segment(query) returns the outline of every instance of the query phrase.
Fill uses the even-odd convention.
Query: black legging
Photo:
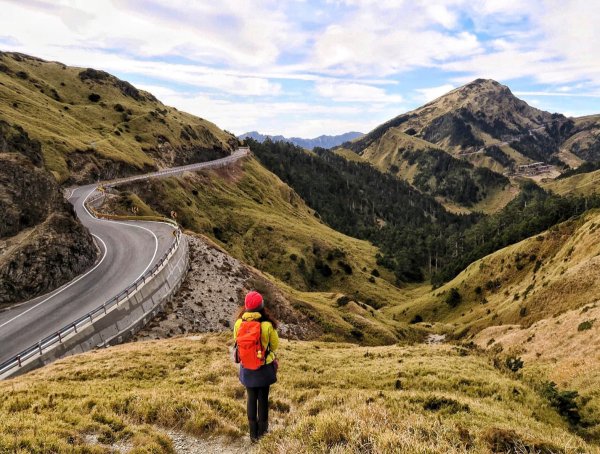
[[[264,387],[251,387],[247,388],[247,411],[248,419],[252,421],[268,421],[268,407],[269,385]]]

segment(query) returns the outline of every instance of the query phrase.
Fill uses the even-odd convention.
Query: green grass
[[[262,440],[257,450],[261,452],[328,452],[487,453],[495,441],[501,439],[515,447],[549,447],[555,452],[598,452],[596,447],[589,445],[568,430],[567,425],[539,394],[514,376],[495,369],[487,357],[451,345],[402,347],[396,346],[366,348],[351,345],[284,341],[281,347],[279,381],[271,391],[271,433]],[[223,436],[233,441],[246,436],[245,396],[227,352],[229,335],[204,335],[193,338],[130,344],[105,350],[100,350],[62,360],[22,377],[0,383],[0,446],[7,452],[103,452],[118,443],[127,443],[135,453],[174,451],[163,429],[175,429],[200,437]],[[93,435],[103,442],[102,446],[88,444]]]
[[[76,171],[83,175],[73,175],[73,153],[78,152],[90,153],[77,158],[90,166],[95,160],[109,160],[118,174],[120,167],[135,171],[169,162],[174,149],[191,149],[195,147],[203,149],[230,149],[235,138],[208,121],[163,105],[142,92],[147,99],[138,100],[126,95],[111,81],[82,81],[79,75],[83,68],[70,67],[54,62],[49,62],[1,53],[0,62],[8,69],[0,72],[0,119],[23,127],[31,137],[41,142],[45,167],[53,173],[59,182],[64,182],[70,177],[89,177],[90,168]],[[182,134],[184,130],[193,131],[197,137],[187,141]],[[101,96],[99,102],[92,102],[87,98],[92,92]],[[160,144],[159,135],[167,138],[171,146]],[[117,103],[122,106],[123,112],[115,110]],[[19,72],[26,73],[25,79],[18,76]],[[104,161],[100,161],[97,166],[107,165]]]
[[[398,340],[418,336],[414,329],[385,315],[381,309],[409,299],[404,290],[394,286],[392,273],[377,265],[375,257],[378,249],[370,243],[344,235],[323,224],[296,193],[254,159],[248,159],[226,169],[189,174],[181,178],[171,178],[127,185],[121,198],[110,203],[110,211],[120,214],[131,214],[131,207],[137,207],[140,213],[169,215],[171,211],[176,211],[178,222],[186,229],[207,235],[230,254],[263,272],[286,293],[296,309],[321,326],[324,338],[331,340],[355,341],[365,344],[389,344]],[[336,300],[346,295],[353,303],[342,307]],[[376,279],[371,273],[375,268],[380,272]],[[327,266],[331,274],[322,272]]]

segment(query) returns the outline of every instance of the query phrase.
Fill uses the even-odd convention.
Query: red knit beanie
[[[258,311],[264,308],[264,303],[263,298],[261,294],[255,291],[251,291],[246,295],[245,300],[245,307],[246,311]]]

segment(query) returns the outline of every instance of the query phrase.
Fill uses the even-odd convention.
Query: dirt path
[[[199,439],[185,433],[172,431],[166,431],[167,435],[172,439],[174,449],[177,454],[243,454],[255,452],[254,447],[247,438],[243,441],[238,441],[232,442],[224,438]]]

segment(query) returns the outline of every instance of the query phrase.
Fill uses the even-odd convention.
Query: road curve
[[[85,202],[96,190],[99,185],[95,184],[76,188],[70,191],[69,200],[73,205],[77,216],[93,235],[100,252],[99,260],[92,268],[68,283],[52,292],[16,306],[0,313],[0,363],[4,362],[28,347],[96,308],[125,289],[152,267],[165,255],[174,240],[174,225],[158,222],[112,221],[94,218],[85,206]],[[249,150],[241,149],[226,157],[212,161],[168,169],[148,174],[100,183],[104,186],[114,186],[138,180],[178,175],[184,172],[223,166],[235,161],[248,154]]]

